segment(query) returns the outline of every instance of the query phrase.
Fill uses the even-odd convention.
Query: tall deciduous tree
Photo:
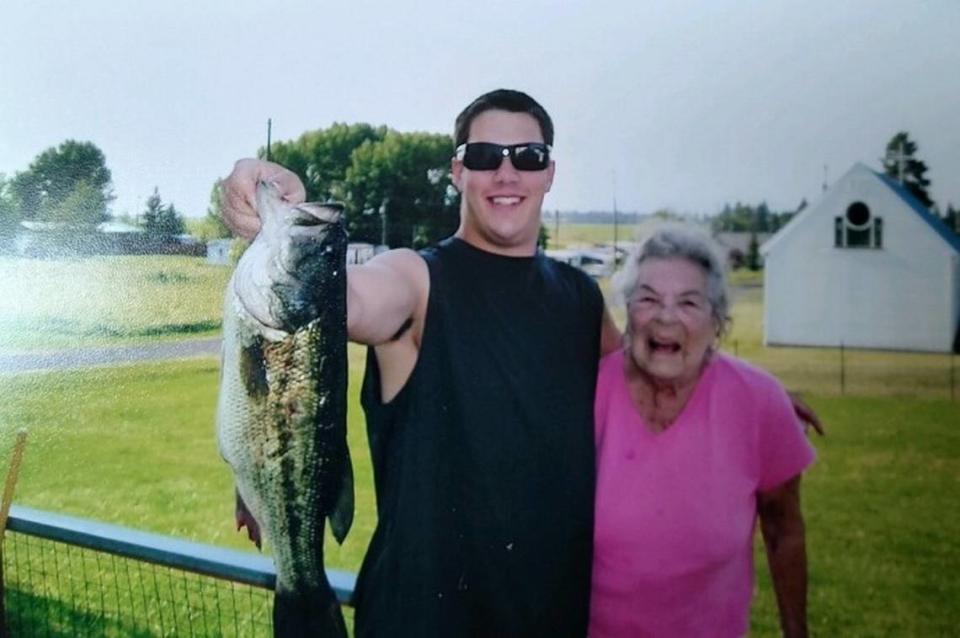
[[[343,183],[354,151],[366,142],[376,142],[384,139],[387,133],[386,127],[374,127],[365,123],[350,124],[335,123],[328,128],[306,132],[297,139],[289,142],[276,142],[271,147],[271,160],[284,166],[298,175],[305,185],[307,201],[321,201],[344,199]],[[259,157],[265,157],[265,149],[259,149]]]
[[[113,198],[111,187],[111,173],[107,167],[103,152],[93,143],[68,140],[56,147],[52,147],[39,154],[25,171],[17,173],[10,184],[10,191],[19,215],[24,219],[67,222],[72,219],[83,220],[79,223],[96,223],[107,218],[107,205]],[[70,212],[65,205],[82,204],[83,210],[79,213]]]
[[[106,210],[107,201],[103,191],[82,180],[77,183],[72,191],[67,194],[62,201],[50,203],[42,216],[44,220],[63,224],[75,227],[87,226],[88,227],[94,226],[107,219]]]
[[[447,134],[403,133],[363,123],[349,124],[337,123],[328,128],[305,133],[294,141],[274,143],[271,147],[271,159],[296,173],[304,183],[308,201],[336,200],[345,204],[348,230],[352,240],[387,244],[393,247],[407,246],[420,247],[447,236],[455,230],[458,222],[456,193],[450,182],[450,157],[452,153],[452,140]],[[265,149],[259,149],[260,158],[265,156]]]
[[[920,201],[925,207],[930,208],[934,203],[927,190],[931,182],[924,176],[928,169],[924,162],[915,157],[918,148],[917,144],[909,138],[909,133],[902,131],[894,135],[887,144],[885,153],[882,163],[884,172],[889,176],[900,181],[906,189]]]
[[[351,166],[347,171],[343,186],[348,216],[348,230],[354,239],[386,244],[392,247],[422,247],[449,235],[456,229],[458,221],[456,192],[450,182],[450,161],[452,142],[448,135],[424,133],[402,133],[389,130],[382,141],[366,141],[353,152]]]

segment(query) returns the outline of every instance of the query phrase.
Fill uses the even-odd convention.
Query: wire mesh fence
[[[153,565],[146,565],[142,562],[20,534],[11,534],[6,542],[4,566],[7,628],[12,636],[171,636],[190,635],[247,636],[268,635],[270,628],[270,591]]]
[[[827,395],[862,396],[897,396],[933,399],[960,400],[960,357],[954,354],[871,350],[842,347],[769,347],[745,346],[736,340],[728,340],[722,345],[725,350],[760,366],[777,376],[789,390]]]
[[[272,636],[273,568],[268,558],[248,554],[22,508],[15,508],[10,520],[3,551],[3,575],[6,636],[78,636],[137,637],[170,636]],[[349,600],[353,584],[352,575],[332,571],[328,574],[341,602]]]

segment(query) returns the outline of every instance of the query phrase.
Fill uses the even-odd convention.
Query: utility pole
[[[272,124],[272,120],[268,117],[267,128],[267,133],[266,156],[266,160],[271,162],[271,140]]]
[[[379,209],[379,213],[381,218],[381,246],[387,246],[387,207],[388,199],[384,198]]]
[[[618,215],[616,197],[616,173],[614,169],[612,173],[613,189],[613,216],[614,226],[613,249],[613,256],[614,268],[618,267]]]

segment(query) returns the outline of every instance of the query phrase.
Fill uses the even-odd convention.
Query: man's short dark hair
[[[487,110],[502,110],[515,113],[525,113],[530,115],[538,122],[544,142],[549,145],[553,145],[553,125],[550,117],[542,106],[527,94],[519,91],[504,89],[499,89],[484,94],[477,98],[458,115],[455,122],[455,147],[467,142],[472,121],[479,115]]]

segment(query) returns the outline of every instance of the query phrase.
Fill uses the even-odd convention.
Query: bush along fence
[[[202,544],[98,522],[21,507],[12,506],[8,520],[2,558],[3,626],[0,636],[270,636],[275,571],[270,557]],[[326,573],[341,603],[349,606],[355,582],[354,574],[329,569]]]

